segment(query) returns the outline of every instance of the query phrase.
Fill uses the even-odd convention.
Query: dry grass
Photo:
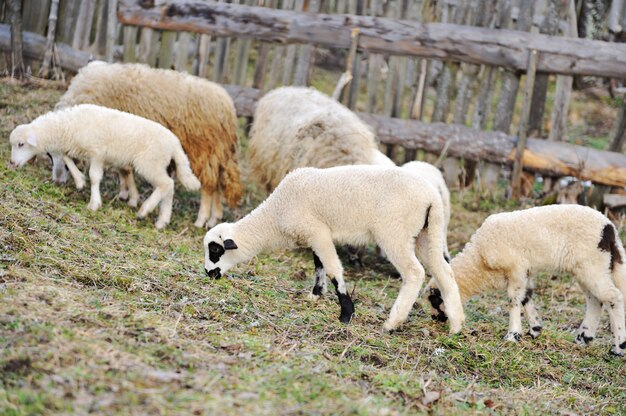
[[[5,167],[10,151],[6,140],[0,147],[0,371],[0,414],[350,414],[548,414],[624,414],[626,410],[626,361],[609,357],[608,319],[604,316],[598,339],[587,349],[573,344],[573,332],[583,317],[584,299],[567,277],[537,278],[537,303],[545,318],[545,331],[537,341],[525,338],[516,346],[502,341],[508,322],[503,294],[491,293],[467,303],[468,326],[461,336],[449,336],[445,327],[430,320],[422,299],[401,331],[388,336],[379,331],[400,286],[392,267],[368,251],[363,270],[347,269],[347,281],[355,299],[357,314],[350,325],[339,324],[336,300],[330,295],[313,304],[305,300],[314,266],[306,251],[268,253],[234,269],[227,280],[211,281],[203,275],[201,233],[192,226],[199,200],[196,194],[178,191],[172,225],[163,232],[155,231],[150,221],[137,220],[133,209],[114,199],[117,185],[111,176],[103,184],[104,207],[95,214],[87,209],[88,194],[70,186],[56,187],[51,182],[47,160],[15,172]],[[52,108],[61,93],[57,90],[31,89],[4,82],[0,86],[1,135],[6,138],[15,124],[25,122]],[[455,196],[449,246],[457,252],[486,216],[507,206],[504,201],[483,199],[470,192]],[[257,205],[264,196],[248,183],[244,206],[227,214],[229,219],[237,218]]]

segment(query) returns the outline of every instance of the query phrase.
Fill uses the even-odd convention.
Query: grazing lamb
[[[330,97],[312,88],[302,87],[282,87],[269,92],[258,101],[250,134],[248,153],[251,169],[250,176],[269,191],[273,190],[290,171],[300,167],[310,167],[325,168],[342,165],[373,164],[395,166],[393,162],[379,151],[371,128],[362,121],[349,109]]]
[[[425,179],[438,190],[442,198],[444,213],[444,254],[448,263],[450,260],[450,256],[447,243],[447,233],[451,214],[450,193],[445,182],[445,180],[440,170],[430,163],[418,161],[413,161],[403,164],[401,169],[406,169],[421,176]]]
[[[510,319],[508,332],[505,339],[512,341],[521,340],[521,310],[523,306],[530,328],[529,334],[534,338],[538,336],[542,328],[541,322],[531,298],[533,286],[530,276],[539,271],[567,272],[574,276],[586,297],[587,305],[586,315],[578,331],[576,342],[588,344],[593,338],[597,330],[603,304],[608,309],[613,339],[613,344],[610,353],[623,356],[626,345],[624,302],[626,295],[626,269],[623,263],[625,256],[623,247],[615,228],[609,219],[594,209],[578,205],[550,205],[494,215],[487,218],[461,253],[452,260],[451,264],[463,300],[486,290],[506,288],[508,293]],[[432,307],[434,319],[445,320],[445,314],[436,281],[430,281],[426,291]]]
[[[346,323],[350,321],[354,308],[343,279],[343,269],[333,243],[359,245],[374,241],[384,250],[388,258],[402,276],[402,286],[383,328],[392,331],[405,321],[417,297],[425,276],[424,269],[416,257],[416,237],[424,235],[430,244],[420,246],[424,250],[420,255],[439,283],[443,297],[450,303],[450,333],[460,332],[464,319],[459,293],[449,265],[443,260],[443,211],[441,198],[436,190],[423,179],[402,169],[373,166],[341,166],[327,169],[300,168],[288,174],[270,196],[254,210],[238,222],[219,224],[206,233],[203,244],[205,249],[205,270],[209,277],[218,278],[236,264],[249,259],[262,251],[288,247],[309,247],[313,248],[316,271],[316,288],[321,289],[326,283],[327,273],[335,287],[341,307],[340,321]]]
[[[222,87],[210,81],[172,70],[154,69],[142,64],[112,64],[95,61],[83,67],[72,81],[67,92],[62,96],[56,107],[58,109],[78,104],[90,103],[128,112],[157,122],[171,130],[178,138],[190,160],[191,168],[202,184],[200,208],[195,226],[199,227],[215,225],[222,217],[222,195],[232,208],[241,200],[243,190],[237,160],[237,119],[232,99]],[[125,178],[122,173],[122,198],[135,186],[132,177]],[[55,164],[62,163],[62,159],[56,158]],[[71,173],[80,171],[70,168]]]
[[[105,166],[112,166],[118,168],[134,167],[138,173],[154,186],[154,191],[141,207],[138,216],[143,219],[160,203],[160,210],[156,228],[161,230],[170,222],[174,190],[174,184],[167,171],[171,161],[175,162],[179,180],[188,190],[198,190],[201,184],[191,171],[188,160],[176,136],[162,125],[135,115],[95,105],[83,104],[43,115],[28,124],[16,127],[10,135],[10,142],[12,146],[11,163],[12,167],[20,167],[38,154],[65,155],[66,159],[75,158],[90,161],[89,175],[91,183],[91,193],[89,209],[96,211],[102,204],[99,188]]]

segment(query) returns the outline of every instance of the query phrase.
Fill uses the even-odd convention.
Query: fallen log
[[[118,8],[118,19],[123,24],[150,27],[154,29],[197,32],[218,36],[235,36],[280,43],[311,43],[329,47],[350,49],[352,29],[359,29],[358,50],[376,53],[393,54],[498,66],[514,71],[526,71],[528,50],[538,50],[537,72],[571,75],[584,75],[626,78],[626,45],[583,39],[566,38],[516,31],[437,23],[424,24],[414,21],[342,14],[317,14],[225,3],[211,3],[189,0],[165,0],[155,5],[155,1],[120,0]]]
[[[90,53],[73,49],[69,45],[61,43],[56,43],[56,49],[59,59],[58,63],[62,68],[76,73],[80,68],[88,63],[92,56]],[[24,56],[38,61],[42,60],[45,54],[46,46],[46,37],[30,32],[23,32],[23,52]],[[11,52],[11,43],[10,26],[6,24],[0,24],[0,49],[5,52]]]
[[[512,166],[517,142],[517,137],[494,131],[483,131],[459,125],[439,123],[425,123],[414,120],[394,118],[366,113],[357,113],[364,121],[373,127],[380,142],[386,144],[400,145],[408,149],[422,149],[431,153],[440,154],[447,145],[447,156]],[[582,146],[533,138],[528,138],[527,145],[522,157],[524,169],[528,171],[556,177],[571,176],[601,184],[622,187],[626,186],[626,156],[620,153],[598,150]],[[260,90],[229,85],[225,88],[234,100],[238,115],[244,117],[253,117],[255,105],[260,96]]]

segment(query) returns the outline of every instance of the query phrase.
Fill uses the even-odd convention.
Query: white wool
[[[300,167],[312,167],[325,168],[342,165],[375,164],[395,166],[393,162],[379,151],[372,129],[366,124],[352,111],[334,99],[312,88],[302,87],[281,87],[269,92],[260,99],[255,111],[248,149],[248,156],[251,168],[251,177],[271,191],[291,171]]]

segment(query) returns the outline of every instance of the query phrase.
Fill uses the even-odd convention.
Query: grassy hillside
[[[103,183],[103,208],[95,214],[87,209],[88,192],[52,184],[47,159],[13,172],[6,167],[11,153],[7,138],[13,127],[51,109],[62,91],[22,87],[6,82],[0,84],[0,257],[0,415],[50,414],[373,414],[388,415],[421,413],[452,414],[624,414],[626,410],[626,360],[609,357],[608,317],[604,315],[597,339],[587,348],[573,344],[574,332],[584,315],[584,297],[567,276],[544,276],[537,278],[537,305],[544,318],[544,332],[536,341],[526,337],[517,345],[502,341],[508,322],[504,293],[489,293],[466,304],[467,326],[461,336],[448,336],[446,326],[431,321],[423,298],[400,331],[387,335],[380,330],[400,286],[393,267],[376,257],[371,246],[365,259],[366,267],[359,270],[346,266],[346,280],[358,310],[351,325],[340,324],[335,296],[327,296],[315,304],[305,300],[312,283],[313,263],[307,251],[286,251],[265,254],[235,268],[228,278],[213,281],[203,274],[202,231],[193,228],[199,196],[177,190],[173,222],[164,232],[156,232],[151,220],[136,220],[136,211],[115,198],[118,186],[112,175]],[[458,252],[485,217],[504,208],[504,203],[469,193],[455,194],[449,247]],[[227,219],[236,219],[252,209],[265,197],[248,180],[245,203],[235,211],[227,210]],[[141,186],[144,199],[150,187]]]

